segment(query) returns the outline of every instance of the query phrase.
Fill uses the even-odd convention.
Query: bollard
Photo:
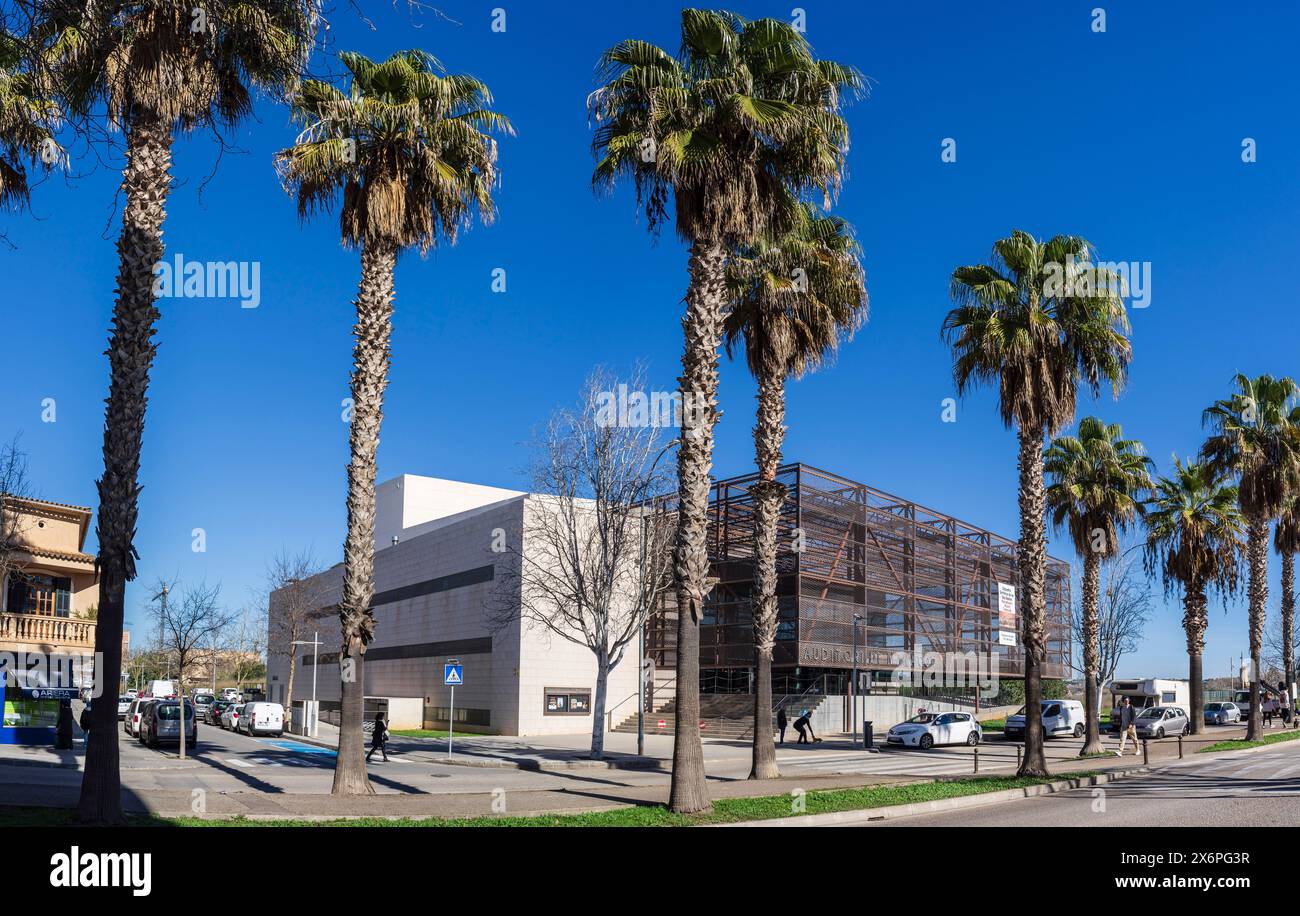
[[[1149,760],[1148,755],[1148,743],[1147,739],[1143,739],[1142,742],[1143,755],[1144,761],[1144,765],[1148,764]]]
[[[979,773],[979,748],[977,744],[973,749],[974,753],[974,773],[977,774]]]
[[[1019,771],[1022,764],[1021,758],[1021,754],[1023,745],[1016,744],[1017,764],[1017,771]]]
[[[1180,734],[1178,737],[1178,753],[1179,759],[1183,759],[1183,736]]]

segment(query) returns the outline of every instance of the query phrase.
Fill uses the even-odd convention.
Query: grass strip
[[[674,814],[661,804],[630,806],[593,812],[515,817],[507,815],[452,818],[345,818],[323,821],[297,819],[251,820],[240,817],[221,819],[146,817],[132,817],[128,823],[136,826],[237,827],[658,827],[721,824],[875,808],[955,798],[1050,783],[1064,778],[1082,779],[1096,774],[1090,771],[1040,778],[1004,776],[977,777],[901,785],[881,785],[841,789],[819,790],[805,793],[741,798],[717,799],[710,813],[695,815]],[[0,809],[0,826],[62,826],[74,824],[75,810],[8,806]]]

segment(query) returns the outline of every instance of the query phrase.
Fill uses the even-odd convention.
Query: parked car
[[[1243,717],[1240,709],[1234,702],[1213,702],[1206,704],[1204,712],[1204,720],[1206,724],[1218,724],[1223,725],[1237,723],[1241,721]]]
[[[181,711],[183,705],[187,746],[193,748],[197,743],[197,724],[194,705],[188,702],[170,701],[161,701],[150,705],[143,718],[141,725],[140,741],[150,747],[157,747],[160,743],[171,742],[179,744]]]
[[[980,742],[982,735],[981,727],[971,714],[960,712],[944,712],[940,713],[921,713],[904,722],[889,728],[885,743],[929,750],[936,745],[953,744],[963,744],[974,746]]]
[[[229,701],[221,700],[217,699],[200,712],[207,724],[220,726],[223,713],[229,706],[234,705]]]
[[[138,697],[132,702],[124,719],[123,731],[129,736],[138,737],[141,723],[145,712],[150,705],[156,702],[153,698],[145,697]]]
[[[240,697],[239,691],[235,688],[223,688],[220,695],[220,698],[228,702],[238,702]]]
[[[118,701],[117,716],[119,720],[125,719],[127,713],[134,698],[127,695],[120,695]]]
[[[139,695],[139,691],[133,688],[131,688],[126,690],[126,695],[132,699],[136,699]]]
[[[195,706],[197,716],[206,722],[206,711],[215,703],[215,696],[210,692],[196,692],[192,698],[192,701]]]
[[[221,721],[221,725],[224,729],[238,731],[238,723],[242,708],[241,704],[230,703],[222,713]]]
[[[280,704],[267,702],[252,702],[245,705],[239,721],[239,730],[244,731],[251,736],[258,734],[272,734],[278,737],[284,734],[284,709]]]
[[[1082,737],[1086,729],[1086,717],[1083,704],[1076,700],[1041,700],[1041,715],[1045,737],[1065,736]],[[1023,706],[1019,711],[1006,719],[1003,734],[1006,739],[1020,739],[1024,737],[1026,725],[1025,709]]]
[[[1190,733],[1190,722],[1187,713],[1181,707],[1167,706],[1154,706],[1142,710],[1134,720],[1138,737],[1159,739],[1169,736],[1185,735]]]

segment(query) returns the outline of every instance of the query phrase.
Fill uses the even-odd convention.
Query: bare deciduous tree
[[[156,613],[159,621],[164,650],[171,655],[176,665],[177,679],[177,692],[181,707],[179,756],[184,759],[186,748],[183,712],[186,700],[185,689],[186,676],[211,643],[213,636],[228,625],[230,618],[219,605],[220,587],[201,584],[185,590],[178,600],[159,602]],[[160,579],[157,588],[160,594],[165,588],[170,595],[175,593],[174,584]]]
[[[19,447],[19,440],[16,436],[10,442],[0,446],[0,588],[8,588],[11,576],[20,576],[30,557],[21,543],[25,540],[25,524],[22,513],[12,502],[31,497],[27,473],[27,456]]]
[[[1133,563],[1122,555],[1103,565],[1103,583],[1098,598],[1098,657],[1097,708],[1101,709],[1101,689],[1114,678],[1122,659],[1137,649],[1146,625],[1150,619],[1152,598],[1149,582],[1137,573]],[[1071,623],[1073,644],[1077,650],[1083,645],[1082,603],[1076,603],[1072,611]],[[1083,674],[1081,659],[1071,658],[1072,669]]]
[[[298,651],[293,643],[302,640],[312,632],[312,624],[317,620],[337,614],[337,608],[325,607],[325,594],[317,574],[322,568],[309,550],[294,555],[282,550],[269,564],[266,579],[267,594],[266,599],[268,625],[267,648],[268,661],[271,654],[288,656],[288,670],[283,707],[288,711],[292,710],[294,684]]]
[[[590,649],[596,660],[591,757],[601,759],[604,749],[608,674],[622,662],[629,645],[636,641],[648,611],[671,584],[672,519],[657,511],[657,498],[672,489],[672,476],[659,459],[674,443],[664,445],[662,429],[648,414],[645,423],[626,423],[610,414],[610,398],[621,380],[599,368],[588,377],[576,408],[556,410],[537,444],[532,476],[536,497],[525,502],[523,532],[513,532],[504,546],[505,561],[499,565],[491,624],[497,632],[515,624],[540,627],[559,637]],[[625,383],[632,392],[645,392],[644,373],[639,367]]]

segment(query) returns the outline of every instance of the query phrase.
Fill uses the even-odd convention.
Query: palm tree
[[[1143,555],[1148,574],[1160,572],[1167,595],[1175,584],[1183,590],[1184,622],[1188,650],[1191,693],[1191,723],[1194,734],[1202,732],[1204,711],[1202,663],[1205,630],[1208,624],[1207,592],[1212,589],[1226,596],[1236,591],[1246,523],[1238,506],[1238,489],[1207,463],[1190,462],[1185,464],[1175,457],[1174,474],[1157,479],[1144,516],[1147,536]]]
[[[23,66],[23,46],[18,37],[0,29],[0,209],[21,210],[29,202],[28,164],[36,164],[46,170],[64,158],[64,153],[52,135],[61,120],[58,104],[40,92],[30,70]]]
[[[508,119],[491,110],[492,98],[487,86],[470,76],[446,74],[440,62],[423,51],[407,50],[378,63],[354,52],[339,55],[352,78],[347,93],[326,82],[306,80],[293,103],[293,118],[304,127],[294,146],[276,154],[277,166],[304,219],[331,206],[341,193],[340,224],[342,245],[361,251],[361,277],[357,294],[348,477],[348,524],[344,552],[343,596],[340,603],[342,698],[339,747],[333,785],[334,795],[373,794],[365,769],[363,729],[363,654],[373,637],[374,545],[376,457],[388,374],[396,260],[403,250],[416,247],[422,254],[442,240],[452,245],[477,214],[487,224],[495,217],[492,189],[497,181],[495,132],[512,133]]]
[[[1028,776],[1047,775],[1039,707],[1042,699],[1041,678],[1047,638],[1045,594],[1046,559],[1043,439],[1073,420],[1078,387],[1083,384],[1096,395],[1105,381],[1116,395],[1123,384],[1131,356],[1127,316],[1116,277],[1092,263],[1093,247],[1083,238],[1061,235],[1042,243],[1020,229],[994,244],[990,264],[958,267],[952,274],[949,293],[957,306],[945,317],[942,332],[954,351],[954,382],[960,395],[982,382],[998,384],[1000,417],[1006,427],[1015,426],[1019,441],[1019,499],[1021,534],[1018,546],[1027,720],[1024,758],[1019,773]],[[1076,282],[1082,277],[1093,277],[1091,283]]]
[[[112,0],[93,4],[78,0],[45,0],[37,5],[32,34],[49,62],[50,91],[71,118],[102,113],[125,134],[126,158],[121,187],[125,202],[118,244],[119,268],[108,351],[110,374],[103,441],[104,472],[98,481],[97,558],[101,595],[95,649],[103,667],[95,673],[100,685],[119,683],[125,583],[135,578],[139,469],[149,377],[156,349],[153,338],[159,311],[155,301],[153,268],[165,257],[162,230],[171,178],[172,147],[176,133],[206,126],[233,127],[250,113],[254,88],[278,95],[294,88],[312,48],[319,13],[317,0],[206,0],[200,9],[187,0]],[[79,817],[86,822],[115,822],[121,819],[117,742],[95,742],[87,752]],[[93,728],[106,735],[115,729],[113,704],[93,704]]]
[[[1201,449],[1202,458],[1217,472],[1234,474],[1237,478],[1239,506],[1248,526],[1247,547],[1249,574],[1247,587],[1252,668],[1252,693],[1247,740],[1259,740],[1262,728],[1260,694],[1262,639],[1266,620],[1269,522],[1282,514],[1290,495],[1300,486],[1300,409],[1291,403],[1300,391],[1291,377],[1275,378],[1266,374],[1252,379],[1239,373],[1234,380],[1238,390],[1204,410],[1202,423],[1213,431]]]
[[[1103,753],[1099,730],[1099,608],[1100,572],[1102,560],[1118,555],[1119,535],[1142,513],[1142,501],[1152,486],[1150,472],[1151,463],[1139,441],[1124,439],[1119,424],[1106,424],[1094,416],[1080,420],[1077,437],[1065,436],[1053,440],[1044,455],[1044,469],[1051,482],[1046,491],[1046,502],[1055,530],[1067,529],[1076,551],[1083,559],[1082,592],[1082,617],[1086,728],[1086,740],[1080,756]]]
[[[1281,617],[1282,663],[1285,689],[1290,692],[1295,676],[1294,641],[1295,586],[1295,554],[1300,551],[1300,496],[1293,495],[1288,500],[1275,526],[1274,535],[1274,548],[1281,558]]]
[[[756,658],[752,779],[778,778],[772,734],[772,663],[778,612],[776,594],[778,525],[786,487],[776,480],[785,430],[785,384],[787,377],[798,377],[816,368],[867,320],[867,299],[859,249],[847,222],[837,217],[819,216],[812,207],[804,207],[796,226],[774,240],[763,240],[732,253],[728,267],[728,287],[732,308],[724,322],[724,338],[729,357],[743,340],[748,367],[758,382],[757,422],[753,430],[758,480],[749,490],[753,497],[755,566],[751,609]]]
[[[690,246],[682,366],[683,436],[678,451],[678,496],[674,567],[677,614],[677,692],[673,770],[669,805],[677,813],[710,809],[699,736],[699,625],[711,585],[706,540],[714,428],[717,418],[718,355],[727,303],[725,267],[728,252],[780,229],[795,217],[795,200],[808,192],[830,197],[838,188],[847,149],[847,128],[839,113],[843,100],[863,89],[863,79],[852,69],[816,59],[802,34],[786,22],[768,19],[751,22],[730,13],[689,9],[682,11],[679,58],[647,42],[627,39],[602,54],[598,69],[599,88],[588,97],[589,114],[598,125],[592,144],[598,160],[592,182],[598,190],[612,189],[620,178],[631,178],[652,231],[661,226],[671,197],[678,235]]]

